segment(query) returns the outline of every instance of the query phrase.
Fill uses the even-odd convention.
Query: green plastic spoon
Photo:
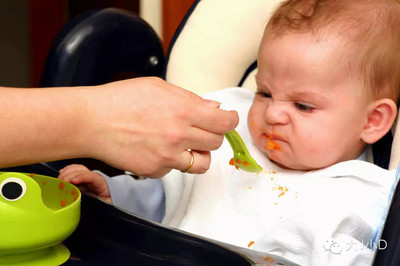
[[[225,137],[228,141],[233,151],[234,155],[233,159],[230,161],[237,167],[245,171],[250,172],[259,172],[263,170],[263,168],[257,164],[257,162],[252,158],[243,141],[239,134],[234,130],[224,134]]]

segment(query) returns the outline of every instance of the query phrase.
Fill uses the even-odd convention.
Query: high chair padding
[[[269,0],[265,1],[255,0],[248,1],[238,0],[202,0],[195,3],[191,11],[196,10],[188,14],[177,32],[171,45],[166,72],[166,80],[191,91],[200,94],[238,85],[247,69],[254,64],[257,58],[258,47],[270,15],[276,6],[282,0]],[[255,72],[254,70],[242,86],[254,90],[256,86],[253,76]]]
[[[164,56],[160,40],[151,27],[143,20],[133,13],[120,9],[108,8],[100,10],[88,11],[71,20],[57,36],[50,49],[42,75],[40,83],[40,87],[55,86],[71,86],[96,85],[124,78],[143,76],[161,76],[164,68]]]

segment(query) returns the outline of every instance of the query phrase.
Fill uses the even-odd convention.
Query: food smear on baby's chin
[[[276,150],[281,151],[281,149],[280,145],[272,140],[267,140],[267,145],[268,149],[272,151],[272,150]]]
[[[274,150],[281,151],[281,148],[279,144],[275,142],[273,137],[271,136],[264,135],[267,140],[267,144],[268,145],[264,146],[264,150],[269,150],[273,151]]]

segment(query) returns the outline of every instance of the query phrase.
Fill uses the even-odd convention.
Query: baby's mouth
[[[267,132],[265,134],[264,132],[264,137],[267,139],[273,140],[284,141],[284,138],[283,140],[282,135],[278,134],[277,134],[274,132],[271,133]]]
[[[264,134],[264,137],[267,141],[266,145],[264,146],[264,150],[267,151],[272,151],[274,150],[281,151],[281,146],[275,141],[280,141],[284,140],[279,136],[274,134],[270,134],[266,133],[268,134]]]

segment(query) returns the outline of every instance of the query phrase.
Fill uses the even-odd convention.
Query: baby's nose
[[[288,104],[283,102],[271,101],[268,106],[267,106],[265,115],[266,119],[267,122],[272,125],[277,124],[287,124],[289,120],[289,117],[287,112]]]

